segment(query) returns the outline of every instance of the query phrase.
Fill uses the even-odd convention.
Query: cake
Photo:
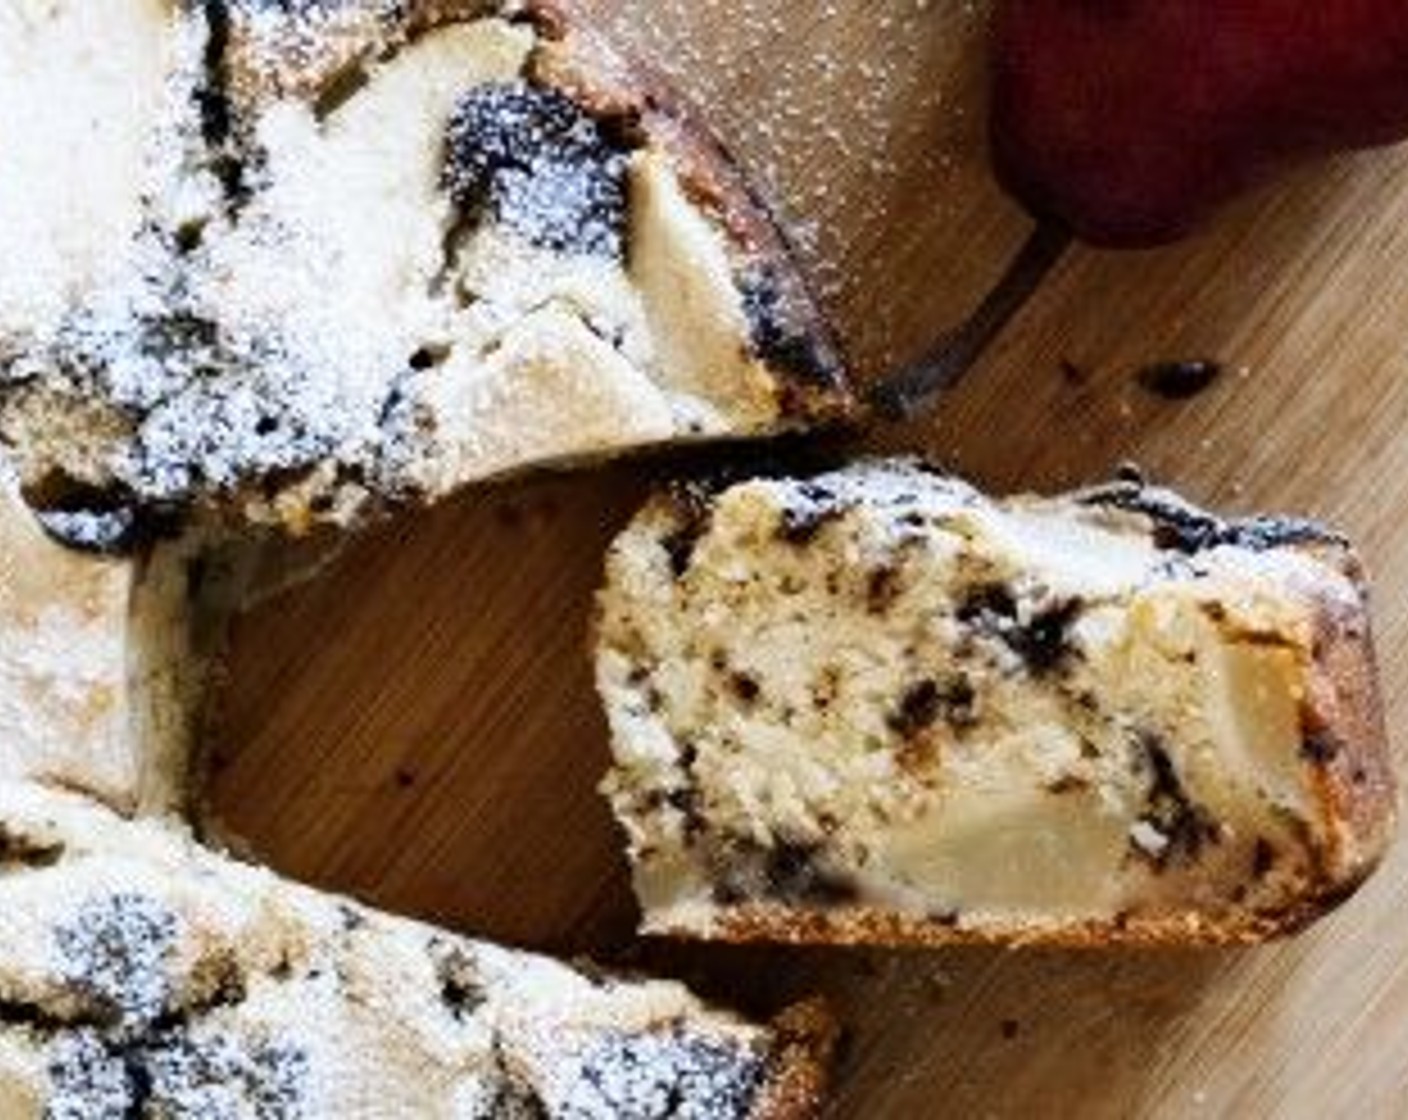
[[[146,545],[124,558],[81,554],[54,543],[11,492],[0,505],[0,1117],[78,1120],[113,1116],[271,1118],[446,1116],[590,1118],[692,1116],[717,1120],[767,1120],[815,1115],[834,1031],[820,1005],[799,1005],[764,1026],[712,1009],[675,984],[625,978],[463,938],[292,883],[202,845],[182,818],[199,805],[196,735],[226,622],[248,594],[308,572],[191,538]]]
[[[383,1117],[611,1120],[679,1117],[721,1120],[813,1116],[830,1026],[817,1008],[803,1005],[766,1028],[708,1009],[674,983],[616,979],[381,915],[214,854],[168,823],[128,820],[70,793],[7,781],[0,785],[0,1116],[76,1120],[127,1117],[374,1120]]]
[[[307,574],[326,552],[289,559],[277,542],[322,525],[341,530],[391,508],[428,503],[476,480],[681,440],[769,434],[840,417],[849,404],[838,361],[775,229],[729,162],[688,115],[549,5],[428,0],[15,0],[0,16],[0,433],[9,459],[0,477],[0,1117],[82,1120],[115,1117],[286,1118],[469,1117],[787,1120],[815,1115],[835,1030],[819,1005],[803,1004],[762,1026],[708,1006],[674,983],[625,977],[463,938],[289,882],[216,849],[199,830],[200,729],[229,618],[252,597]]]
[[[604,788],[627,835],[647,933],[730,940],[1104,945],[1254,942],[1295,931],[1349,897],[1383,856],[1396,816],[1360,562],[1344,540],[1314,524],[1275,517],[1228,522],[1133,480],[1051,499],[993,500],[957,480],[908,461],[872,461],[809,479],[765,478],[722,486],[684,485],[652,502],[612,547],[598,614],[597,676],[612,728],[615,768]]]
[[[472,482],[680,441],[766,435],[836,421],[851,405],[839,359],[774,224],[722,150],[678,100],[548,3],[352,0],[312,3],[22,0],[0,13],[0,115],[6,115],[7,174],[0,186],[0,257],[27,264],[0,279],[0,438],[11,451],[26,499],[39,511],[64,514],[74,543],[113,551],[176,521],[260,522],[299,533],[316,523],[353,524],[381,510],[432,501]]]

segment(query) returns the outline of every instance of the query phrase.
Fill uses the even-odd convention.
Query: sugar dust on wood
[[[952,76],[934,61],[946,45],[937,22],[954,14],[915,0],[887,0],[862,6],[859,0],[838,0],[806,6],[779,5],[768,0],[659,0],[649,5],[593,0],[587,5],[605,18],[610,31],[699,105],[730,148],[782,212],[820,294],[830,307],[862,307],[850,329],[867,336],[852,343],[877,362],[893,361],[898,355],[868,352],[891,346],[884,302],[873,293],[882,244],[904,218],[895,208],[912,197],[895,184],[923,184],[925,206],[941,208],[956,193],[945,186],[955,175],[952,133],[973,127],[951,87]],[[982,5],[964,5],[963,19],[981,26]],[[799,35],[816,48],[800,54],[786,45]],[[858,40],[856,11],[867,13]]]

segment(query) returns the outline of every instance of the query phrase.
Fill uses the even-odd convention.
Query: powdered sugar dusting
[[[223,1120],[251,1116],[258,1120],[288,1120],[303,1115],[310,1061],[302,1048],[273,1039],[245,1039],[201,1023],[190,1009],[178,1006],[174,986],[175,952],[182,925],[175,914],[158,900],[142,895],[117,893],[92,900],[54,930],[57,975],[66,988],[93,1005],[79,1021],[87,1024],[62,1034],[49,1046],[48,1067],[51,1090],[45,1111],[46,1120],[98,1120],[106,1117],[171,1115],[202,1120]]]
[[[540,248],[617,258],[622,256],[627,214],[626,181],[628,162],[625,150],[609,140],[601,126],[561,92],[516,84],[483,86],[462,96],[449,123],[447,181],[455,202],[473,216],[486,216]]]
[[[300,1049],[278,1044],[248,1046],[228,1033],[217,1031],[197,1035],[181,1029],[164,1030],[135,1043],[125,1043],[90,1029],[82,1029],[62,1038],[51,1049],[48,1066],[52,1094],[45,1103],[44,1120],[111,1120],[115,1117],[179,1117],[185,1120],[291,1120],[306,1116],[308,1058]]]
[[[178,929],[176,919],[167,909],[146,897],[117,894],[92,902],[77,913],[72,921],[58,927],[54,934],[59,978],[96,1003],[103,1013],[113,1015],[121,1029],[133,1029],[152,1022],[162,1014],[170,996],[166,962],[175,945]]]
[[[670,1116],[676,1120],[739,1120],[749,1115],[764,1078],[765,1061],[741,1045],[712,1040],[682,1027],[641,1035],[613,1033],[593,1044],[561,1070],[552,1071],[550,1086],[544,1095],[553,1116],[573,1120],[654,1120]]]
[[[24,915],[36,899],[58,896],[89,873],[170,881],[171,889],[96,894],[54,923],[51,960],[8,959],[6,976],[51,975],[47,997],[36,1005],[11,1004],[0,1031],[4,1045],[34,1050],[48,1076],[41,1092],[46,1117],[87,1120],[119,1116],[246,1120],[333,1117],[383,1091],[416,1116],[450,1104],[454,1115],[514,1120],[746,1120],[796,1053],[778,1054],[776,1033],[709,1009],[674,983],[615,979],[376,914],[344,900],[297,888],[190,847],[188,839],[159,824],[129,822],[87,806],[73,820],[46,802],[63,856],[30,870],[12,903]],[[29,816],[5,802],[0,819],[22,824]]]
[[[375,507],[423,493],[431,497],[507,469],[697,432],[699,415],[723,416],[718,428],[744,435],[811,404],[771,394],[762,413],[737,385],[756,381],[753,359],[768,361],[780,386],[813,372],[808,308],[784,348],[755,346],[745,318],[698,372],[663,368],[682,359],[668,338],[657,339],[625,244],[640,137],[530,76],[537,33],[531,24],[493,17],[452,20],[435,6],[210,4],[182,23],[165,109],[155,121],[143,224],[126,245],[114,247],[110,269],[56,321],[38,323],[0,357],[0,426],[18,454],[27,497],[48,514],[47,526],[74,543],[116,548],[136,535],[133,514],[164,519],[213,508],[301,529],[317,519],[344,523]],[[703,213],[681,207],[654,279],[710,272],[687,312],[706,324],[732,322],[715,304],[737,299],[752,256]],[[298,70],[299,52],[317,42],[330,52]],[[822,394],[837,388],[829,376],[809,387]],[[512,343],[537,332],[531,355]],[[725,252],[697,253],[711,239]],[[574,425],[573,413],[602,413]]]
[[[807,6],[781,5],[764,0],[658,0],[648,5],[592,0],[588,6],[635,55],[658,68],[703,109],[752,175],[765,186],[789,223],[818,290],[845,328],[849,350],[865,365],[888,368],[895,359],[894,316],[886,293],[894,261],[912,233],[915,197],[934,210],[944,208],[960,171],[958,153],[972,146],[969,135],[979,124],[965,108],[958,87],[969,79],[951,64],[960,48],[952,29],[956,9],[970,36],[981,33],[984,4],[943,5],[944,35],[940,35],[938,5],[914,0],[834,0]],[[796,37],[805,36],[810,50],[797,51]]]
[[[119,1054],[114,1053],[96,1030],[82,1029],[59,1041],[51,1050],[48,1069],[52,1092],[45,1104],[44,1120],[101,1120],[132,1115],[135,1103],[128,1071]]]

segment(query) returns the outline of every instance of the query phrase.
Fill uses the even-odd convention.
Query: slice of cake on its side
[[[1312,524],[1271,518],[1226,523],[1160,491],[1126,483],[1058,498],[997,501],[915,464],[875,462],[805,481],[758,480],[715,492],[688,488],[654,501],[614,546],[600,603],[598,677],[614,733],[615,770],[605,786],[628,836],[648,932],[717,938],[914,943],[984,942],[1089,944],[1251,942],[1294,931],[1348,897],[1380,861],[1393,829],[1396,802],[1380,711],[1361,568],[1346,543]]]
[[[130,823],[72,795],[0,781],[0,1114],[11,1120],[45,1117],[196,1116],[375,1120],[401,1117],[596,1120],[698,1117],[713,1120],[791,1120],[814,1115],[832,1029],[816,1007],[801,1006],[766,1028],[706,1008],[675,983],[615,979],[393,919],[222,858],[161,823]]]
[[[237,0],[187,5],[108,0],[112,50],[95,49],[88,1],[26,2],[0,21],[0,131],[12,169],[0,194],[0,272],[34,258],[38,278],[0,278],[0,437],[14,452],[27,499],[41,510],[124,512],[138,520],[190,514],[273,522],[299,532],[315,522],[350,524],[386,506],[432,501],[464,485],[541,465],[565,465],[677,441],[762,436],[834,421],[851,407],[838,357],[777,230],[726,156],[688,114],[548,3],[358,3],[277,5]],[[72,97],[50,95],[59,65],[74,69]]]

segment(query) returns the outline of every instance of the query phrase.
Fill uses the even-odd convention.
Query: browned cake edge
[[[1368,607],[1369,594],[1358,559],[1346,551],[1340,555],[1346,574],[1360,591],[1361,610],[1348,612],[1341,605],[1323,603],[1316,619],[1313,668],[1300,714],[1304,756],[1316,766],[1316,795],[1326,817],[1339,825],[1338,844],[1327,855],[1327,885],[1337,886],[1346,898],[1381,862],[1393,837],[1398,813],[1398,791],[1382,702],[1377,685],[1378,668]]]
[[[807,426],[842,421],[856,413],[856,402],[848,383],[843,349],[798,267],[796,251],[776,213],[694,105],[655,68],[609,44],[581,20],[570,0],[534,0],[528,8],[544,39],[532,63],[535,78],[567,92],[594,114],[634,122],[648,139],[671,157],[690,201],[711,215],[745,256],[759,280],[769,285],[769,323],[753,325],[758,356],[776,376],[779,411],[783,426]]]
[[[811,1000],[786,1009],[769,1024],[774,1039],[766,1081],[753,1105],[750,1120],[809,1120],[820,1115],[839,1034],[837,1023],[821,1000]]]

